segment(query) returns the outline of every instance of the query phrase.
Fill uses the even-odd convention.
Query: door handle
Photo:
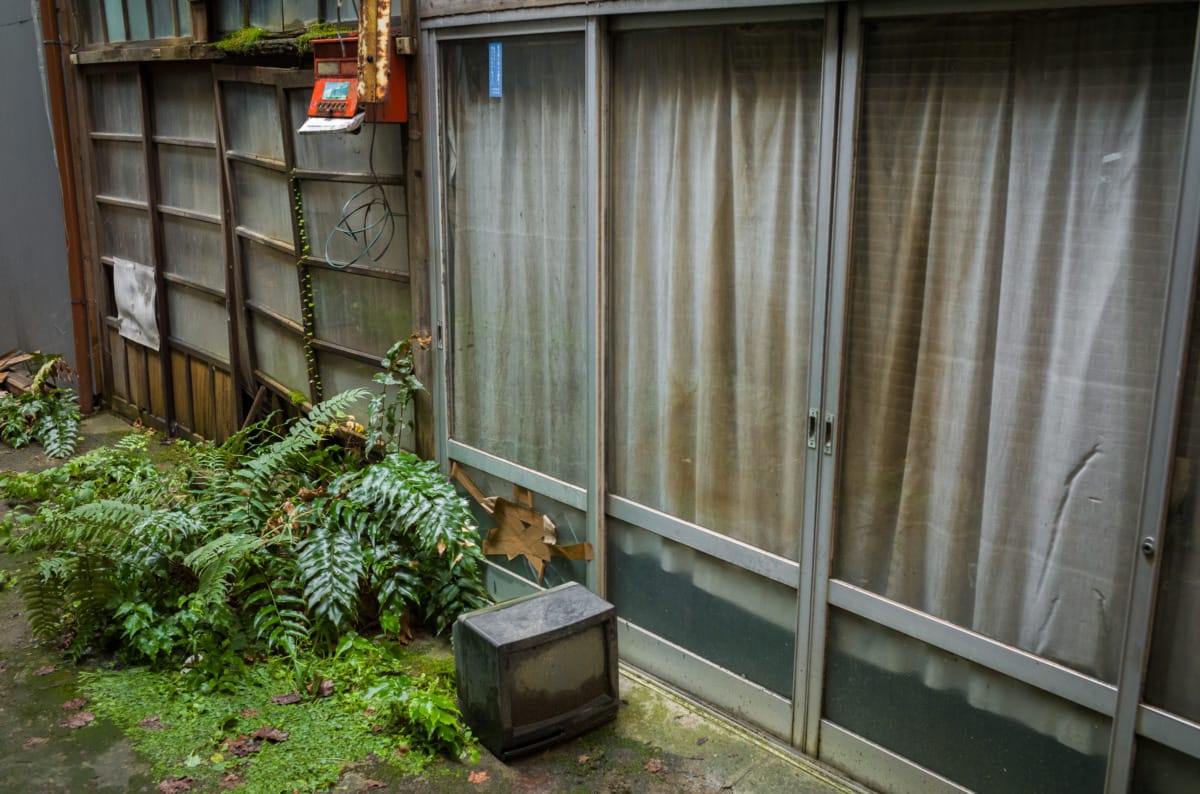
[[[808,416],[807,437],[807,446],[811,449],[817,449],[818,443],[819,410],[816,408],[810,408]]]
[[[835,415],[831,413],[826,413],[824,419],[823,450],[825,455],[832,455],[834,439],[835,419]]]

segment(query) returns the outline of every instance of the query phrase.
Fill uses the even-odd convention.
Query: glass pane
[[[172,336],[215,357],[220,362],[227,363],[229,359],[228,348],[228,326],[225,305],[214,298],[189,291],[175,285],[168,285],[168,303]]]
[[[232,165],[234,188],[237,192],[235,203],[238,213],[237,224],[258,233],[289,244],[293,241],[290,188],[287,177],[281,173],[236,161]]]
[[[99,44],[105,42],[104,21],[99,3],[94,1],[77,4],[77,10],[81,17],[81,21],[85,43],[92,44]]]
[[[1149,664],[1144,695],[1146,701],[1200,723],[1200,634],[1197,630],[1197,617],[1200,613],[1200,501],[1196,498],[1200,491],[1200,317],[1194,305],[1188,363],[1185,373],[1167,520],[1163,544]]]
[[[585,478],[586,292],[586,249],[584,59],[582,35],[503,39],[501,98],[489,98],[489,41],[454,43],[443,48],[446,91],[446,204],[451,291],[451,432],[454,437],[493,454],[577,484]]]
[[[351,348],[381,356],[398,340],[408,337],[413,331],[411,324],[411,300],[408,285],[366,276],[345,274],[315,268],[311,271],[314,296],[315,333],[318,338]]]
[[[160,144],[158,148],[161,204],[208,214],[217,219],[220,215],[219,176],[217,154],[215,150],[173,146]]]
[[[157,135],[212,142],[216,142],[216,131],[211,72],[191,72],[160,71],[155,73],[153,78],[155,131]]]
[[[532,502],[532,509],[550,518],[556,529],[557,543],[563,547],[587,542],[585,513],[534,492]],[[553,587],[570,581],[585,582],[586,562],[574,561],[556,554],[545,565],[541,583],[542,587]],[[459,465],[478,489],[486,496],[493,496],[512,501],[514,494],[513,485],[509,482],[460,463]],[[488,561],[530,582],[538,582],[538,576],[530,561],[521,555],[509,561],[505,554],[488,554]],[[481,543],[497,525],[493,517],[472,498],[460,484],[457,489],[467,501],[479,529]]]
[[[173,10],[175,6],[176,0],[151,0],[151,9],[153,16],[153,32],[154,38],[166,38],[175,36]]]
[[[792,694],[798,593],[793,589],[608,516],[608,596],[624,619],[789,699]]]
[[[1193,794],[1200,790],[1200,760],[1144,738],[1138,737],[1131,790],[1139,794]]]
[[[1117,676],[1170,249],[1195,25],[1195,7],[1140,7],[872,21],[867,25],[854,214],[835,576],[1109,682]]]
[[[109,42],[126,41],[126,37],[123,4],[123,0],[103,0],[105,11]]]
[[[804,499],[809,344],[815,247],[821,94],[822,24],[806,24],[631,32],[617,37],[614,52],[612,191],[612,289],[610,377],[609,488],[615,493],[794,560],[797,556]]]
[[[835,608],[830,614],[824,709],[826,718],[957,783],[979,792],[1082,794],[1103,790],[1110,719]]]
[[[295,142],[297,163],[298,168],[331,172],[370,173],[373,165],[375,174],[400,176],[405,173],[404,140],[405,126],[394,124],[364,124],[359,134],[309,134],[301,135],[296,132],[306,119],[312,90],[305,89],[288,92],[292,123],[291,127]],[[396,211],[403,211],[402,205],[396,207]]]
[[[305,399],[309,399],[310,392],[308,383],[307,364],[302,342],[299,336],[283,330],[271,322],[250,314],[249,323],[256,359],[255,366],[287,388],[301,393]]]
[[[131,72],[114,72],[94,75],[88,78],[91,98],[91,112],[92,130],[96,132],[127,133],[141,134],[142,119],[141,115],[140,96],[136,74]]]
[[[303,30],[309,22],[316,21],[318,17],[318,0],[282,0],[282,14],[283,26],[285,30]]]
[[[152,39],[147,8],[147,0],[126,0],[129,24],[129,38],[132,41]]]
[[[226,82],[221,84],[225,110],[224,119],[227,135],[227,145],[231,150],[271,158],[282,162],[284,158],[283,144],[275,88],[268,85]]]
[[[223,291],[225,287],[225,250],[219,225],[166,214],[161,214],[163,235],[165,270],[188,278],[206,286]]]
[[[264,28],[270,31],[282,31],[282,6],[283,0],[249,0],[250,26]]]
[[[152,264],[150,245],[149,219],[146,211],[137,209],[105,205],[100,205],[98,209],[101,243],[101,255],[120,257],[139,264]]]
[[[97,181],[97,194],[142,201],[146,201],[145,165],[141,142],[136,142],[95,140],[93,144]]]
[[[190,6],[189,0],[177,0],[179,27],[179,35],[188,37],[192,36]]]
[[[337,264],[349,264],[395,272],[408,273],[407,219],[405,215],[405,195],[403,186],[380,186],[348,183],[305,180],[301,184],[305,217],[313,257]]]
[[[243,264],[249,299],[297,322],[301,322],[300,288],[295,257],[249,240],[241,239],[240,244],[242,248]]]
[[[378,367],[323,351],[318,353],[318,361],[324,397],[328,398],[352,388],[366,388],[374,395],[381,387],[371,381],[372,376],[380,371]],[[351,404],[346,412],[362,424],[366,425],[368,418],[368,407],[370,396]],[[401,446],[411,450],[411,433],[403,433]]]
[[[244,26],[241,0],[219,0],[217,11],[217,26],[221,35],[239,30]]]

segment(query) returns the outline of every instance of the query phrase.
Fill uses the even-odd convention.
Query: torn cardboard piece
[[[514,502],[498,497],[484,495],[460,466],[452,464],[451,475],[494,519],[496,526],[489,531],[481,547],[485,555],[504,555],[510,561],[519,557],[525,558],[537,576],[539,584],[543,581],[545,567],[554,554],[576,561],[589,561],[595,558],[593,548],[589,542],[565,545],[558,545],[556,525],[548,516],[532,509],[532,491],[514,486]]]

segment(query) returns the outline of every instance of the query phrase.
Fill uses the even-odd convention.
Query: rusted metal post
[[[89,324],[86,288],[81,242],[80,222],[77,212],[77,190],[68,114],[63,49],[55,0],[39,0],[48,93],[64,216],[69,287],[80,409],[85,415],[94,412],[93,375],[90,354]]]
[[[359,91],[359,102],[373,103],[382,101],[387,95],[390,69],[389,61],[391,0],[363,0],[360,7],[358,59]]]

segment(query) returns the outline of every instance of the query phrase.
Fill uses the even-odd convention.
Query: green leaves
[[[359,582],[364,575],[363,556],[358,537],[354,534],[320,526],[301,544],[298,564],[306,601],[313,615],[325,621],[339,631],[349,628],[355,616]]]

